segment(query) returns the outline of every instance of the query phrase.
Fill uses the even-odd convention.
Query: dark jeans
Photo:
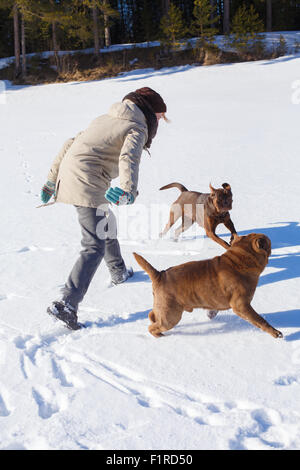
[[[105,215],[96,215],[97,209],[93,208],[82,207],[76,206],[79,221],[82,233],[82,239],[81,243],[83,248],[78,259],[75,264],[62,291],[64,301],[69,303],[77,309],[78,305],[83,299],[86,293],[94,275],[102,260],[103,257],[111,273],[122,272],[126,269],[124,261],[121,255],[119,243],[116,237],[115,231],[115,238],[110,238],[102,239],[97,236],[97,226],[107,227],[106,219]],[[114,214],[110,213],[110,217],[116,226]]]

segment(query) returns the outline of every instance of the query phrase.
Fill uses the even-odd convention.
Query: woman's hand
[[[134,198],[132,194],[130,192],[126,192],[121,189],[122,188],[116,187],[114,188],[110,188],[106,191],[105,196],[105,197],[108,201],[113,203],[117,205],[126,205],[131,204],[134,202]]]
[[[55,183],[51,182],[52,181],[47,181],[47,182],[43,187],[41,191],[41,199],[43,203],[47,203],[50,199],[55,193]]]

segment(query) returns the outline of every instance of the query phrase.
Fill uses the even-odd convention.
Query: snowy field
[[[300,177],[299,148],[300,86],[300,57],[287,56],[273,61],[202,67],[180,67],[158,71],[141,70],[103,81],[46,85],[33,87],[8,87],[0,105],[1,208],[0,275],[0,449],[295,449],[300,447],[300,291],[299,287],[300,227],[299,223]],[[152,305],[152,283],[133,259],[132,250],[142,254],[156,267],[162,269],[187,261],[209,258],[222,253],[223,248],[205,237],[199,228],[189,230],[178,243],[156,237],[166,221],[163,216],[157,231],[149,223],[128,233],[121,227],[121,246],[126,263],[134,267],[136,274],[129,282],[114,288],[107,287],[108,271],[102,264],[80,309],[79,319],[90,327],[77,332],[70,332],[46,316],[46,307],[56,298],[80,250],[80,232],[74,207],[60,204],[38,209],[40,191],[54,157],[65,140],[86,127],[93,118],[106,112],[112,103],[121,100],[125,94],[142,86],[150,86],[161,93],[168,105],[169,124],[162,122],[151,149],[152,156],[143,155],[140,170],[139,199],[129,215],[131,224],[149,212],[159,204],[169,205],[177,196],[178,190],[158,191],[161,186],[177,180],[193,190],[207,191],[210,182],[218,188],[224,181],[231,184],[233,193],[232,218],[239,233],[262,232],[271,237],[273,249],[269,264],[262,275],[253,302],[254,308],[285,336],[278,341],[229,312],[222,312],[210,321],[203,310],[185,313],[180,324],[159,340],[148,334],[148,314]],[[218,232],[228,240],[228,233],[221,226]],[[120,208],[121,224],[126,220]]]

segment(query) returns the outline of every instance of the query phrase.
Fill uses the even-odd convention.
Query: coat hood
[[[111,116],[115,118],[123,119],[135,122],[141,125],[147,129],[147,124],[146,119],[143,113],[139,108],[139,107],[129,100],[124,100],[123,102],[119,102],[112,105],[108,113]]]

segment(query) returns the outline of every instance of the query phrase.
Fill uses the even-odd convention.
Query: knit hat
[[[142,87],[144,88],[137,89],[135,92],[143,97],[151,107],[153,109],[154,113],[166,113],[167,109],[167,107],[161,96],[156,92],[152,89],[148,87]]]

